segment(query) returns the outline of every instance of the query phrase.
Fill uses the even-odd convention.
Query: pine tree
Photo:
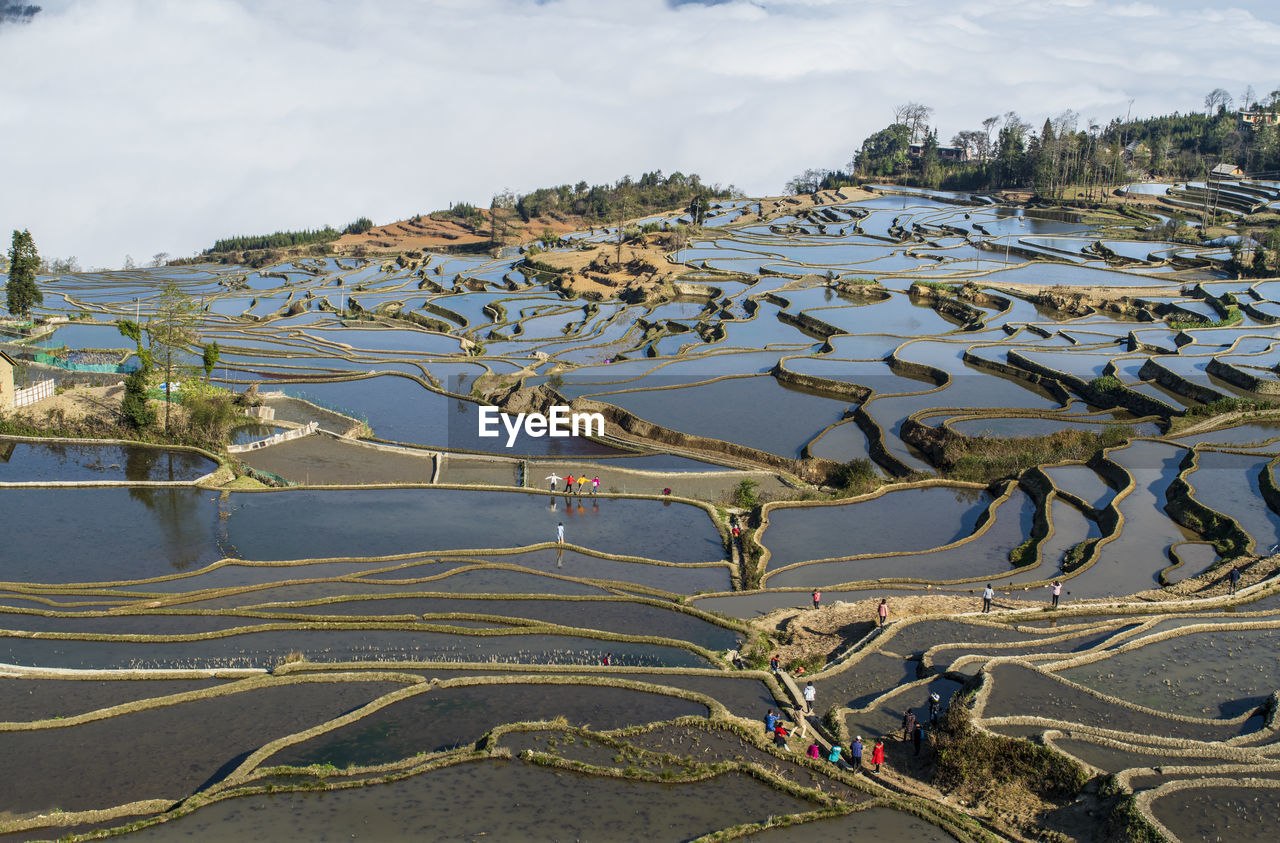
[[[9,255],[9,277],[7,285],[7,308],[12,315],[19,317],[28,316],[32,307],[43,303],[43,296],[36,283],[36,273],[40,265],[40,259],[29,231],[25,230],[21,232],[14,230]]]

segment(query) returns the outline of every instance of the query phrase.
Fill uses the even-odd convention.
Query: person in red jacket
[[[879,773],[881,766],[884,762],[884,743],[882,739],[877,739],[872,752],[871,761],[876,767],[876,772]]]

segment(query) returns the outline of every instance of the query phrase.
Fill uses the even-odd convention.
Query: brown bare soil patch
[[[479,209],[479,216],[465,221],[446,212],[438,212],[375,227],[362,234],[345,234],[331,244],[338,254],[351,254],[359,249],[378,253],[414,250],[483,249],[495,245],[492,213],[487,209]],[[499,236],[496,241],[505,246],[530,243],[548,232],[559,236],[590,229],[590,224],[582,217],[560,214],[536,216],[525,222],[513,211],[500,211],[498,216]]]

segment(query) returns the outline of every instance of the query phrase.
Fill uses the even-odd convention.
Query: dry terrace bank
[[[552,405],[546,414],[540,412],[511,414],[500,412],[497,407],[489,406],[481,407],[478,416],[478,436],[485,438],[497,438],[506,433],[505,447],[511,448],[522,431],[528,437],[539,438],[546,436],[555,437],[604,436],[605,420],[601,413],[573,412],[567,405]]]

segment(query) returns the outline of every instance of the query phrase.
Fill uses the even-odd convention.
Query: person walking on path
[[[833,745],[827,757],[827,761],[840,767],[842,759],[842,748],[838,744]]]
[[[777,714],[770,708],[764,720],[766,733],[771,733],[775,730],[778,720]]]
[[[916,715],[913,710],[908,709],[903,717],[903,742],[908,741],[915,728],[917,721]]]
[[[812,597],[813,607],[815,610],[819,608],[821,599],[821,591],[816,589],[812,593]]]
[[[568,475],[565,477],[566,487],[566,495],[571,495],[573,492],[573,485],[575,480],[572,475]]]
[[[1230,592],[1231,596],[1235,594],[1241,577],[1240,567],[1237,565],[1232,568],[1229,574]]]
[[[936,727],[939,721],[941,705],[940,696],[937,692],[932,692],[929,698],[929,707],[930,721],[932,726]]]
[[[884,762],[884,746],[883,739],[877,739],[872,751],[871,763],[875,764],[876,768],[875,772],[878,773],[881,771],[881,766]]]
[[[598,475],[593,477],[592,484],[592,495],[596,495],[598,492],[600,481]]]
[[[807,756],[813,759],[817,760],[821,758],[821,748],[815,740],[809,746],[807,750]]]
[[[917,757],[921,754],[921,750],[924,737],[924,728],[923,724],[917,724],[912,734],[914,745],[914,753]]]
[[[991,603],[994,596],[994,591],[991,585],[988,583],[982,594],[983,606],[982,613],[989,613],[991,607]]]
[[[777,673],[779,672],[781,667],[779,658],[775,653],[770,660],[770,668],[772,672]]]
[[[887,620],[888,615],[887,598],[882,598],[877,610],[879,621],[879,626],[883,627]]]
[[[1062,585],[1060,581],[1055,580],[1051,587],[1051,608],[1055,609],[1059,606],[1059,602],[1062,589]]]
[[[557,544],[563,544],[565,536],[564,526],[562,522],[559,522],[557,526]]]
[[[546,478],[550,483],[550,491],[554,493],[556,490],[557,483],[561,478],[553,472],[553,473]]]
[[[855,772],[860,771],[863,754],[863,742],[861,736],[858,736],[851,747],[851,760],[852,766]]]
[[[816,690],[812,682],[808,682],[803,690],[803,695],[806,705],[806,713],[813,714],[813,704],[816,698]]]

